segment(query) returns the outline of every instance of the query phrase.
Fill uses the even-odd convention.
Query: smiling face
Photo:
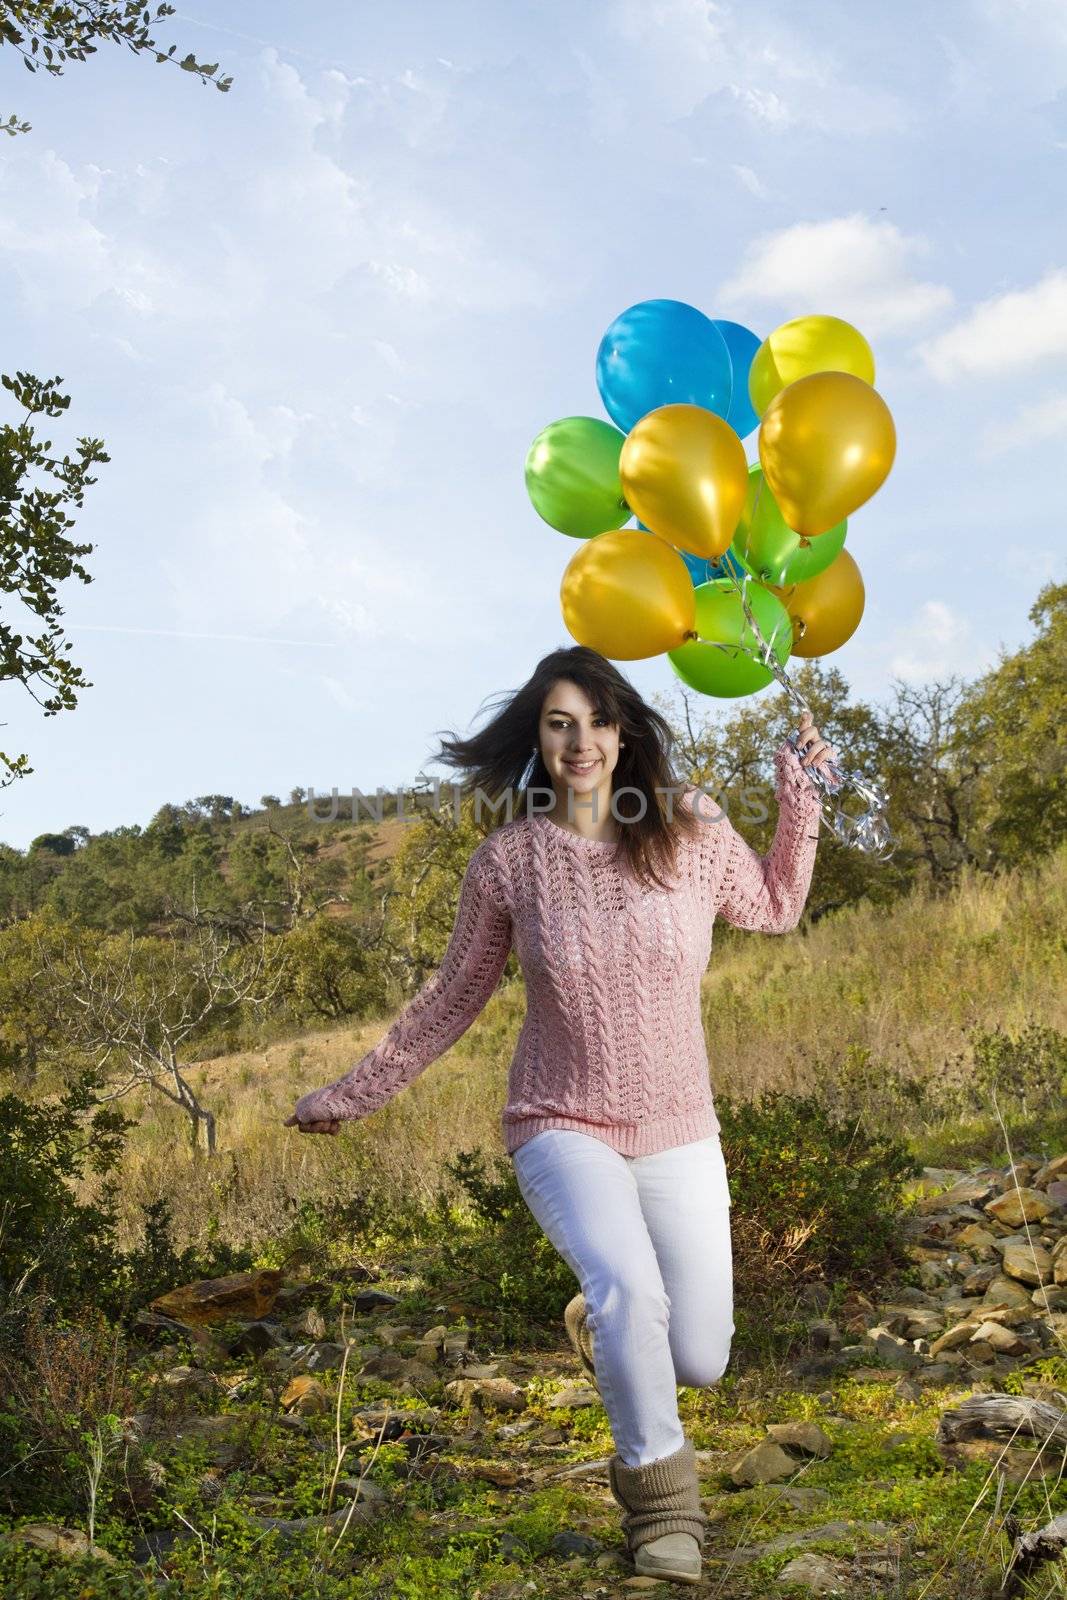
[[[588,796],[595,792],[606,801],[611,801],[611,775],[619,760],[619,727],[599,715],[583,690],[568,680],[558,680],[544,698],[538,729],[541,752],[557,796],[565,800],[569,789],[579,796]]]

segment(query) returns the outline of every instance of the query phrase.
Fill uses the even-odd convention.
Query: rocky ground
[[[597,1392],[584,1381],[568,1345],[546,1353],[492,1352],[458,1303],[429,1307],[404,1288],[402,1273],[373,1282],[363,1271],[324,1283],[267,1270],[176,1287],[140,1312],[136,1332],[144,1408],[121,1419],[129,1516],[138,1529],[131,1560],[147,1572],[166,1572],[178,1544],[198,1537],[209,1508],[236,1498],[252,1527],[288,1540],[356,1540],[376,1526],[416,1525],[421,1549],[432,1550],[461,1535],[484,1535],[495,1561],[512,1559],[519,1572],[461,1592],[489,1600],[533,1594],[599,1595],[669,1587],[632,1575],[607,1487],[608,1432]],[[939,1557],[929,1483],[980,1465],[1006,1486],[1044,1483],[1054,1511],[1067,1453],[1067,1364],[1067,1159],[1064,1155],[969,1172],[926,1169],[908,1226],[914,1279],[871,1299],[854,1293],[837,1305],[830,1285],[807,1286],[807,1345],[761,1397],[757,1374],[736,1389],[733,1417],[700,1411],[701,1391],[683,1415],[695,1440],[709,1518],[705,1588],[717,1594],[952,1594],[936,1581]],[[86,1533],[45,1523],[17,1528],[10,1537],[62,1554],[86,1553]],[[180,1461],[204,1515],[168,1516],[169,1490]],[[558,1487],[543,1525],[517,1530],[513,1510]],[[861,1516],[841,1488],[861,1473],[866,1504],[889,1514]],[[1008,1545],[990,1557],[991,1594],[1014,1594],[998,1576]],[[906,1500],[901,1484],[926,1484],[927,1499]],[[876,1385],[877,1402],[854,1403]]]

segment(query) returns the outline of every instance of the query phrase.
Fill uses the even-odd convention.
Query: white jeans
[[[598,1383],[618,1454],[627,1465],[640,1465],[678,1451],[686,1440],[677,1409],[677,1385],[713,1385],[726,1370],[734,1327],[729,1187],[718,1134],[647,1156],[625,1157],[600,1140],[577,1130],[551,1128],[522,1144],[512,1157],[521,1194],[541,1227],[574,1273],[585,1297]]]

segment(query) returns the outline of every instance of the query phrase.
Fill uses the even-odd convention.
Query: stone
[[[374,1311],[381,1308],[398,1304],[399,1297],[379,1289],[373,1288],[360,1291],[355,1297],[354,1304],[355,1311],[360,1314]]]
[[[526,1401],[522,1391],[507,1378],[497,1378],[476,1380],[460,1378],[446,1384],[444,1390],[446,1398],[455,1405],[466,1406],[473,1401],[516,1412],[525,1409]]]
[[[1053,1262],[1049,1251],[1039,1244],[1031,1244],[1023,1239],[1013,1239],[1005,1244],[1002,1257],[1003,1273],[1010,1277],[1030,1285],[1039,1285],[1049,1282],[1052,1276]]]
[[[92,1556],[104,1564],[117,1564],[116,1558],[103,1548],[91,1542],[86,1534],[81,1530],[53,1524],[25,1524],[11,1531],[8,1536],[33,1548],[68,1559],[74,1559]]]
[[[882,1326],[875,1326],[867,1331],[866,1338],[873,1347],[878,1356],[890,1366],[907,1370],[922,1365],[922,1358],[907,1340],[900,1338]]]
[[[990,1284],[978,1309],[985,1315],[990,1310],[1005,1306],[1020,1306],[1031,1307],[1031,1298],[1025,1287],[1017,1281],[1001,1272]]]
[[[568,1527],[561,1533],[554,1534],[548,1548],[557,1556],[598,1556],[604,1547],[598,1539],[594,1539],[592,1535],[587,1533],[577,1533]]]
[[[790,1447],[815,1458],[826,1459],[831,1455],[833,1447],[831,1439],[817,1423],[809,1421],[793,1421],[767,1425],[768,1436],[780,1445]]]
[[[280,1402],[285,1411],[303,1415],[319,1414],[328,1410],[330,1405],[328,1393],[320,1381],[312,1375],[299,1375],[291,1380],[281,1395]]]
[[[599,1393],[593,1386],[586,1384],[568,1384],[553,1395],[545,1398],[548,1407],[557,1408],[577,1409],[601,1403]]]
[[[345,1346],[332,1341],[319,1341],[312,1344],[297,1346],[291,1353],[290,1367],[299,1367],[308,1372],[319,1372],[339,1369],[344,1359]]]
[[[813,1552],[806,1552],[786,1563],[776,1576],[776,1582],[780,1585],[790,1584],[802,1587],[817,1595],[838,1595],[846,1593],[846,1581],[842,1575],[839,1566],[826,1556]]]
[[[1020,1227],[1024,1223],[1040,1222],[1056,1208],[1042,1191],[1028,1187],[1013,1188],[986,1203],[984,1208],[987,1213],[1012,1228]]]
[[[963,1249],[979,1251],[991,1248],[996,1242],[997,1236],[987,1228],[978,1223],[973,1223],[961,1230],[956,1239],[957,1244]]]
[[[232,1356],[260,1356],[281,1345],[282,1339],[278,1330],[269,1323],[260,1320],[251,1322],[244,1328],[228,1346],[228,1353]]]
[[[151,1301],[149,1309],[178,1321],[198,1326],[236,1318],[260,1319],[272,1309],[283,1279],[281,1271],[274,1269],[262,1269],[257,1271],[204,1280],[198,1280],[171,1290]]]
[[[983,1321],[972,1335],[971,1344],[975,1344],[979,1341],[984,1341],[994,1352],[1014,1355],[1026,1353],[1027,1345],[1016,1332],[993,1321]]]
[[[750,1486],[791,1477],[797,1468],[797,1464],[773,1438],[767,1438],[746,1452],[730,1471],[731,1480],[738,1486]]]
[[[947,1351],[954,1349],[968,1343],[977,1325],[977,1320],[972,1318],[956,1324],[931,1343],[929,1353],[931,1357],[936,1357]]]

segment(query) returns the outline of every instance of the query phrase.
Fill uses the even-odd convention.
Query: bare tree
[[[114,1101],[141,1087],[170,1101],[188,1116],[193,1152],[201,1148],[201,1129],[208,1155],[215,1154],[216,1119],[189,1082],[186,1051],[194,1038],[244,1007],[262,1008],[276,996],[284,974],[282,952],[263,927],[257,944],[237,947],[214,924],[198,923],[187,940],[166,942],[126,934],[101,941],[63,935],[58,941],[35,940],[38,968],[32,979],[47,991],[49,1002],[63,1024],[42,1052],[59,1058],[74,1049],[91,1059],[106,1091],[101,1099]]]

